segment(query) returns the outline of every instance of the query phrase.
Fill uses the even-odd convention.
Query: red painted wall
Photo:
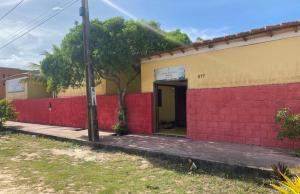
[[[296,112],[300,112],[300,84],[284,84],[282,85],[271,85],[213,89],[209,89],[189,90],[187,94],[187,117],[188,137],[197,140],[202,140],[219,141],[266,146],[290,148],[300,147],[300,141],[295,141],[287,140],[281,141],[276,139],[279,127],[274,120],[276,111],[280,108],[287,107]]]
[[[48,109],[48,104],[49,104],[48,100],[43,99],[39,99],[37,100],[22,100],[14,101],[13,103],[18,113],[18,120],[22,122],[29,122],[43,124],[49,124],[49,120],[50,116]]]
[[[113,131],[112,128],[115,123],[116,123],[117,119],[118,104],[118,100],[117,96],[97,96],[97,100],[98,106],[97,105],[98,115],[99,128],[106,130],[104,131]]]
[[[18,116],[18,121],[22,122],[44,124],[73,127],[86,128],[87,126],[86,98],[83,96],[81,97],[76,97],[52,99],[24,100],[17,100],[13,102],[19,115]],[[148,134],[152,134],[152,93],[147,93],[145,94],[130,94],[126,96],[128,120],[129,127],[132,133]],[[116,123],[118,103],[116,96],[97,96],[98,104],[98,113],[99,127],[104,130],[112,131],[112,126]],[[52,107],[51,112],[49,108],[48,109],[50,103]]]
[[[300,84],[284,84],[282,85],[271,85],[229,88],[188,90],[187,95],[187,127],[188,137],[195,140],[202,140],[219,141],[266,146],[292,148],[300,147],[300,141],[293,141],[287,140],[281,141],[276,139],[279,127],[274,121],[275,114],[278,109],[284,107],[290,108],[296,112],[300,112]],[[28,100],[18,100],[13,102],[19,114],[18,119],[21,122],[25,122],[66,126],[85,128],[87,126],[86,115],[86,101],[85,97],[73,97],[69,98]],[[145,94],[129,94],[126,98],[128,121],[129,127],[132,133],[148,134],[152,134],[153,124],[153,93],[147,93]],[[105,130],[112,131],[112,127],[115,123],[117,118],[117,109],[118,105],[116,96],[97,96],[98,104],[98,111],[99,127]],[[50,102],[52,105],[52,111],[47,110]]]
[[[87,118],[86,105],[86,98],[84,97],[74,97],[70,98],[49,99],[49,102],[51,102],[52,106],[52,108],[49,119],[49,124],[53,125],[62,126],[85,128],[87,127],[87,123],[86,116]]]
[[[127,96],[126,100],[126,104],[128,108],[127,114],[128,116],[128,125],[132,133],[152,134],[153,132],[153,111],[152,113],[153,107],[153,95],[152,93],[148,93],[146,94],[132,94]]]

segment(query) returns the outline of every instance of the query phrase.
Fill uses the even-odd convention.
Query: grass
[[[2,132],[0,135],[0,189],[6,191],[14,191],[14,193],[23,193],[37,191],[37,193],[57,192],[64,193],[242,193],[270,193],[274,192],[265,181],[258,178],[248,177],[229,176],[228,174],[218,175],[199,171],[192,173],[188,172],[187,164],[181,163],[174,163],[156,158],[138,156],[104,150],[93,150],[84,146],[25,135],[11,134]]]

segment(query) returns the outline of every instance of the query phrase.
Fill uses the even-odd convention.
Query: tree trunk
[[[127,127],[127,120],[126,107],[125,103],[126,89],[121,89],[119,92],[119,105],[118,109],[119,107],[118,114],[118,122],[121,128],[122,127]]]

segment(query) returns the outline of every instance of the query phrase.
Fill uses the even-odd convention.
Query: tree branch
[[[136,71],[134,75],[127,81],[126,86],[126,87],[130,87],[129,86],[137,77],[140,73],[140,71]]]

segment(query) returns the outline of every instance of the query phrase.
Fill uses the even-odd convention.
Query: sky
[[[252,29],[300,19],[300,0],[294,0],[205,0],[89,0],[90,12],[91,19],[96,18],[103,20],[116,16],[122,16],[128,19],[136,19],[155,20],[159,22],[164,30],[168,31],[179,29],[188,34],[194,42],[198,36],[207,39],[245,31]],[[51,52],[53,45],[59,45],[64,36],[74,24],[77,21],[81,22],[79,15],[80,0],[69,8],[62,10],[64,4],[71,0],[24,0],[24,2],[9,15],[0,21],[0,66],[7,67],[28,69],[30,63],[37,63],[45,56],[41,55],[46,52]],[[6,47],[2,48],[6,43],[13,39],[15,34],[36,20],[33,20],[39,16],[48,14],[54,14],[61,11],[61,13],[46,23],[32,31]],[[0,0],[0,17],[17,4],[21,0]]]

